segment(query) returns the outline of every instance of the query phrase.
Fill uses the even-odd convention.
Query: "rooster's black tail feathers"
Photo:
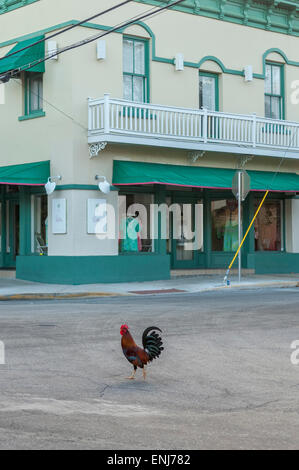
[[[143,346],[145,350],[149,356],[149,360],[151,361],[159,357],[161,353],[164,349],[162,346],[163,344],[161,337],[153,330],[156,330],[162,333],[162,331],[157,327],[152,326],[146,329],[143,334],[142,338]]]

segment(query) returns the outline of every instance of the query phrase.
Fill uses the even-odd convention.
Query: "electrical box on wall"
[[[58,49],[57,42],[55,41],[48,41],[47,45],[48,51],[48,55],[52,56],[51,57],[51,60],[58,60],[58,55],[55,55],[56,52],[57,54]]]
[[[106,58],[106,41],[104,40],[101,40],[97,41],[97,59],[100,60],[105,60]]]
[[[176,71],[183,71],[184,69],[184,55],[181,53],[177,53],[175,59],[175,65]]]
[[[244,69],[244,73],[245,79],[246,82],[250,82],[253,81],[253,69],[252,65],[246,65]]]

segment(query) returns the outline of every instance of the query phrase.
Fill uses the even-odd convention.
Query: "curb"
[[[115,292],[111,293],[105,292],[69,293],[43,293],[33,294],[35,293],[22,294],[0,295],[0,302],[11,301],[36,300],[62,300],[69,299],[92,298],[103,298],[136,296],[140,297],[140,293],[135,291],[133,292],[119,293]],[[240,289],[252,289],[277,287],[284,288],[294,288],[299,287],[299,281],[275,281],[268,283],[265,282],[253,284],[249,283],[245,284],[241,284],[221,285],[208,287],[197,290],[187,290],[180,292],[174,292],[170,294],[177,295],[181,293],[188,294],[193,294],[203,292],[217,291],[227,289],[235,290]],[[142,295],[148,295],[155,296],[164,294],[163,290],[160,292],[150,293],[146,293],[146,291],[142,291]]]
[[[240,289],[240,290],[244,289],[253,289],[277,287],[280,288],[294,288],[299,287],[299,282],[297,281],[278,281],[276,282],[267,283],[251,284],[230,284],[229,286],[225,285],[221,286],[217,286],[200,290],[201,291],[194,291],[194,293],[199,292],[204,292],[220,290],[227,289],[235,290]]]
[[[131,294],[111,293],[107,293],[101,292],[95,293],[89,292],[91,293],[80,293],[60,294],[56,293],[50,294],[20,294],[4,295],[0,295],[0,301],[11,301],[32,300],[60,300],[76,298],[88,298],[105,297],[109,297],[128,296]]]

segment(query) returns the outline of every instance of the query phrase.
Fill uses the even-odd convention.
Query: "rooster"
[[[162,346],[162,340],[160,336],[153,330],[156,330],[162,333],[160,329],[156,327],[150,327],[145,330],[142,336],[143,349],[137,346],[129,330],[129,326],[125,324],[120,327],[120,333],[122,337],[121,342],[122,349],[125,356],[129,362],[133,365],[134,369],[132,375],[127,379],[135,379],[136,372],[138,367],[143,370],[143,376],[145,381],[146,377],[146,365],[154,359],[158,358],[164,349]]]

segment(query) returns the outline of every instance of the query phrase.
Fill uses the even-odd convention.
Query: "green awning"
[[[44,185],[47,181],[50,175],[50,161],[42,161],[44,162],[29,163],[25,164],[15,165],[0,167],[0,184],[32,185]]]
[[[27,49],[19,52],[9,57],[0,58],[0,73],[3,73],[11,71],[21,69],[25,69],[28,65],[37,64],[28,70],[31,72],[36,72],[45,73],[45,62],[38,63],[38,61],[45,58],[45,43],[44,41]],[[12,52],[16,52],[44,38],[44,36],[39,36],[24,41],[18,42],[13,48],[7,55],[11,54]]]
[[[230,169],[162,164],[115,160],[113,172],[113,185],[117,186],[130,185],[140,185],[159,184],[191,187],[228,189],[232,189],[232,181],[236,170]],[[251,190],[266,190],[286,192],[299,192],[299,175],[292,173],[280,173],[250,170],[248,173],[251,178]]]

